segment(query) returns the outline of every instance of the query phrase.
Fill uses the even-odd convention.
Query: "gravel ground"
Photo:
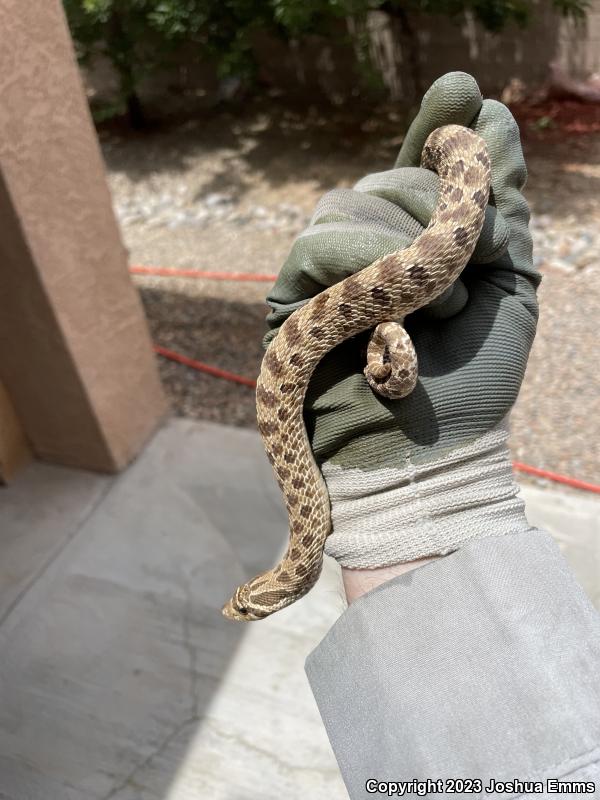
[[[355,114],[306,112],[255,107],[238,116],[223,112],[207,121],[190,121],[142,136],[123,136],[107,131],[100,134],[115,208],[133,264],[218,270],[277,273],[296,234],[304,227],[320,194],[336,186],[349,186],[366,172],[388,168],[401,141],[402,120],[398,114],[383,113],[360,125]],[[530,176],[526,193],[531,205],[536,261],[544,277],[540,289],[540,322],[523,389],[512,417],[512,445],[515,459],[600,483],[600,371],[598,367],[597,320],[600,310],[600,133],[575,136],[530,137],[524,141]],[[237,373],[255,378],[261,362],[267,283],[235,283],[135,276],[156,343]],[[178,414],[236,425],[255,426],[253,390],[205,375],[162,358],[158,359],[164,383]]]

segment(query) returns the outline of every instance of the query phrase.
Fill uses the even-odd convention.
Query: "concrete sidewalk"
[[[320,583],[303,601],[261,623],[238,627],[223,619],[218,610],[236,584],[275,561],[287,537],[285,512],[257,433],[174,418],[156,436],[138,461],[117,479],[35,463],[11,487],[0,490],[0,798],[11,800],[204,800],[306,800],[340,800],[347,797],[303,672],[303,660],[343,610],[338,567],[328,560]],[[600,502],[585,496],[524,487],[530,521],[556,535],[589,595],[600,607]]]

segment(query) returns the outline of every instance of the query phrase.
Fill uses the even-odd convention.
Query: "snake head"
[[[261,619],[265,616],[264,612],[258,613],[258,610],[254,611],[251,606],[249,595],[249,588],[246,584],[239,587],[229,601],[223,606],[222,613],[227,619],[246,622]]]

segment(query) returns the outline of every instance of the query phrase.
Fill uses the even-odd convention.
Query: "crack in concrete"
[[[192,717],[199,718],[200,714],[199,703],[199,688],[200,672],[198,666],[198,648],[194,646],[192,639],[192,621],[193,599],[189,577],[185,576],[182,584],[185,597],[182,618],[182,640],[183,646],[188,656],[188,666],[190,682],[189,692],[190,696],[190,713]]]
[[[3,627],[12,614],[19,606],[27,595],[73,543],[78,537],[88,521],[108,497],[116,484],[116,479],[108,478],[106,484],[99,492],[97,497],[92,500],[89,507],[79,520],[70,534],[50,553],[48,557],[30,577],[8,606],[0,619],[0,627]]]
[[[192,623],[193,597],[190,585],[190,577],[183,572],[179,581],[184,593],[183,604],[183,612],[181,616],[182,636],[182,645],[188,657],[190,712],[188,717],[180,723],[158,744],[156,748],[125,777],[122,782],[113,787],[109,793],[101,800],[112,800],[123,790],[131,785],[136,775],[154,759],[162,754],[173,740],[189,725],[197,724],[201,720],[199,705],[199,682],[201,673],[198,667],[198,648],[194,646],[192,636]]]
[[[292,764],[283,760],[275,753],[270,750],[264,749],[253,743],[249,742],[237,733],[226,733],[217,725],[214,719],[205,719],[203,724],[207,727],[212,729],[216,735],[227,741],[232,742],[256,754],[264,757],[273,762],[285,772],[289,773],[314,773],[326,777],[332,777],[339,776],[338,770],[334,768],[320,768],[312,766],[308,766]]]
[[[131,785],[137,774],[155,759],[164,753],[172,741],[188,726],[196,724],[200,721],[199,704],[199,683],[200,673],[198,667],[198,648],[193,645],[192,636],[192,617],[193,599],[189,578],[186,574],[182,574],[179,582],[183,589],[184,594],[183,603],[183,612],[181,616],[182,636],[181,642],[188,658],[188,668],[190,683],[189,687],[190,709],[189,716],[181,722],[138,764],[132,770],[120,783],[113,787],[109,793],[101,800],[112,800],[122,791]]]
[[[112,800],[122,791],[132,785],[136,775],[155,759],[164,753],[172,741],[188,726],[197,724],[199,721],[199,717],[188,717],[180,723],[138,764],[133,769],[120,783],[114,786],[102,800]]]

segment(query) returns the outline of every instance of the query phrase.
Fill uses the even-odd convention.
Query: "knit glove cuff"
[[[347,568],[376,568],[436,555],[447,554],[460,548],[462,544],[478,537],[512,533],[529,529],[522,500],[517,496],[519,489],[513,477],[509,451],[506,443],[508,436],[507,417],[494,428],[469,444],[452,450],[431,463],[416,465],[410,463],[368,471],[344,468],[327,461],[321,466],[331,500],[333,531],[326,541],[325,552]]]

